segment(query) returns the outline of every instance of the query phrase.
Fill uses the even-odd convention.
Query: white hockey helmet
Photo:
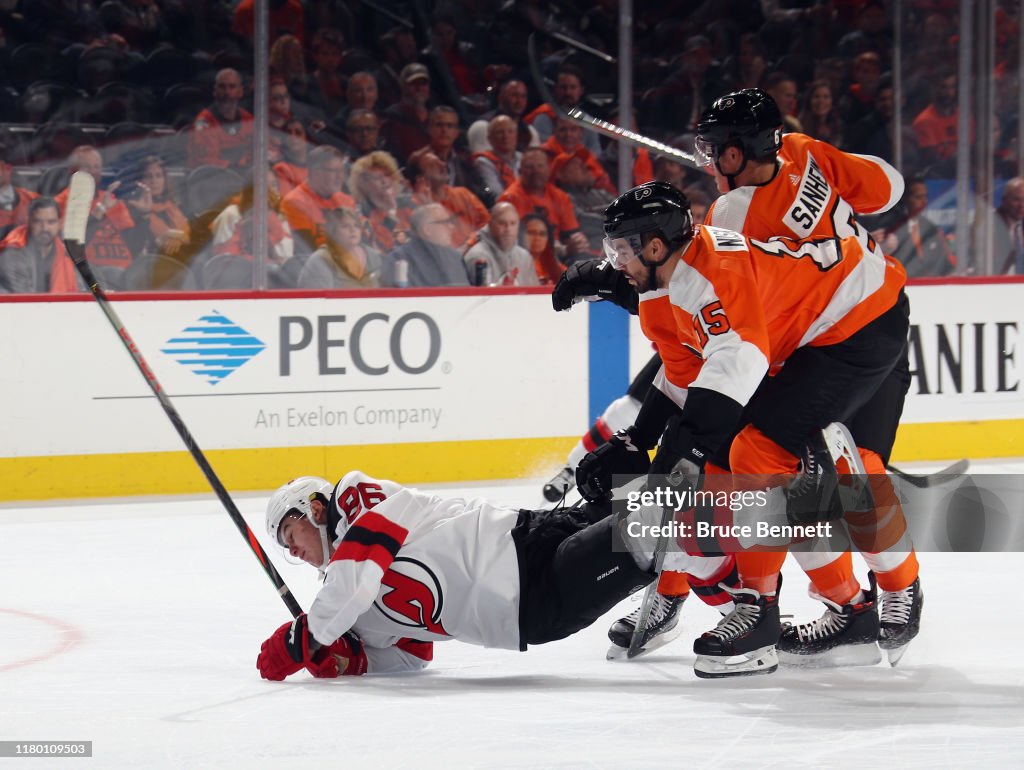
[[[274,492],[268,503],[266,515],[267,531],[272,541],[284,550],[285,554],[289,556],[289,549],[281,539],[281,524],[287,516],[302,516],[319,529],[324,553],[324,559],[320,568],[325,568],[331,554],[330,549],[331,537],[326,524],[319,524],[314,517],[311,504],[312,500],[320,498],[325,505],[329,504],[334,485],[322,478],[313,476],[304,476],[289,481]]]

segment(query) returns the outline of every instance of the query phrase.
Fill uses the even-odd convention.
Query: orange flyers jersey
[[[657,346],[665,367],[654,383],[682,407],[689,386],[711,389],[746,405],[771,365],[781,363],[800,346],[837,344],[893,306],[906,278],[897,262],[877,256],[871,236],[859,228],[859,237],[814,239],[809,241],[781,238],[764,241],[750,240],[734,232],[704,225],[695,229],[694,239],[686,248],[665,290],[640,295],[639,317],[644,334]]]
[[[845,153],[826,143],[801,134],[785,134],[778,154],[779,170],[771,181],[761,185],[748,185],[730,191],[712,203],[705,220],[707,224],[738,232],[753,238],[791,237],[801,240],[814,237],[847,237],[856,234],[852,221],[855,214],[877,214],[892,208],[904,193],[904,180],[897,170],[878,157]]]

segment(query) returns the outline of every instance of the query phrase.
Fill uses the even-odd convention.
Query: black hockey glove
[[[623,273],[613,268],[607,261],[595,259],[573,263],[560,278],[552,292],[552,303],[555,311],[569,310],[575,302],[581,299],[596,299],[612,301],[635,316],[638,312],[639,296]]]
[[[702,473],[706,458],[705,453],[695,446],[691,432],[682,422],[680,415],[675,415],[669,419],[658,450],[650,468],[649,476],[658,478],[652,478],[649,487],[664,484],[666,480],[675,487],[685,479],[696,487],[698,478]]]
[[[610,496],[613,489],[612,475],[628,475],[634,477],[647,473],[650,467],[650,460],[647,450],[636,441],[633,427],[616,433],[606,442],[582,459],[576,469],[576,482],[582,496],[592,502],[604,499]]]

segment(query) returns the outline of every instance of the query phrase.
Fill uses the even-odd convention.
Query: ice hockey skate
[[[628,615],[614,622],[609,629],[608,636],[612,643],[607,654],[607,660],[619,660],[634,659],[666,645],[678,637],[682,629],[678,622],[680,611],[688,595],[668,596],[657,594],[638,651],[631,659],[627,655],[642,607],[642,603]]]
[[[697,656],[693,670],[699,678],[719,678],[773,673],[778,667],[776,647],[781,629],[778,602],[778,595],[782,580],[781,575],[774,594],[761,594],[754,590],[745,588],[733,589],[722,585],[733,597],[735,609],[722,619],[715,628],[695,640],[693,648]]]
[[[827,609],[822,616],[810,622],[797,625],[785,624],[778,645],[778,660],[785,665],[809,668],[843,666],[874,665],[882,659],[878,648],[879,624],[876,602],[876,586],[873,574],[869,573],[870,589],[863,592],[863,599],[841,606],[822,597]]]
[[[573,488],[575,484],[574,469],[567,465],[562,468],[559,472],[544,485],[542,492],[544,497],[548,502],[555,503],[563,499],[566,494]]]
[[[881,597],[881,614],[878,644],[886,653],[891,666],[896,666],[904,654],[909,644],[919,632],[920,617],[923,606],[923,594],[921,590],[919,577],[904,590],[895,592],[883,591]]]

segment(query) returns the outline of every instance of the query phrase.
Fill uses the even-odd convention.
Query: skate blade
[[[885,650],[890,666],[894,667],[899,663],[910,644],[908,643],[901,646]]]
[[[698,655],[694,664],[694,672],[697,677],[707,679],[770,674],[777,670],[779,662],[775,647],[769,646],[745,655],[727,657]]]
[[[844,645],[816,654],[796,654],[781,650],[777,653],[779,661],[782,665],[789,667],[814,669],[819,668],[866,666],[875,665],[881,661],[881,652],[875,642],[864,644]]]
[[[668,644],[678,638],[682,630],[681,626],[677,622],[677,625],[663,633],[658,635],[652,639],[644,646],[638,649],[634,655],[630,656],[628,648],[621,647],[615,644],[610,645],[607,655],[607,660],[634,660],[662,647]]]

